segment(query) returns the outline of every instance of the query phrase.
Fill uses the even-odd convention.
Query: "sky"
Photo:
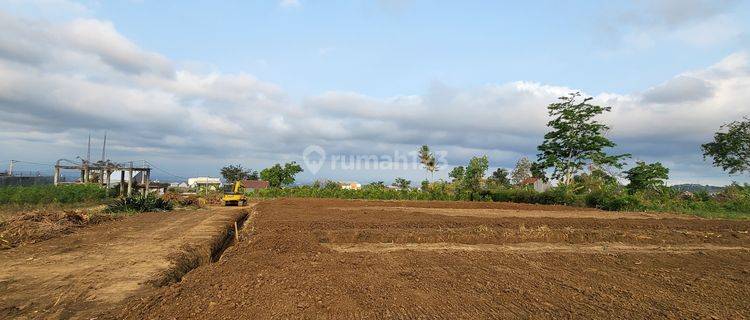
[[[722,124],[750,115],[750,2],[726,0],[596,1],[418,1],[402,0],[358,1],[140,1],[0,0],[0,168],[12,159],[45,164],[86,155],[86,138],[91,134],[97,157],[105,130],[108,137],[107,157],[118,162],[146,160],[159,168],[154,175],[166,181],[201,175],[218,176],[219,167],[232,163],[258,170],[278,162],[296,161],[307,166],[299,181],[326,179],[391,182],[398,175],[417,181],[427,176],[418,166],[350,168],[336,159],[367,156],[385,160],[410,153],[425,143],[442,154],[443,165],[433,178],[445,178],[453,165],[463,165],[473,156],[488,155],[492,168],[512,168],[520,157],[534,159],[547,127],[546,106],[569,92],[579,91],[613,110],[599,119],[612,128],[606,135],[619,145],[611,152],[632,153],[634,160],[659,161],[671,169],[669,183],[727,184],[733,181],[750,182],[748,175],[730,176],[703,159],[700,148]],[[318,172],[302,156],[312,146],[325,161]],[[49,170],[49,166],[19,163],[16,170]]]

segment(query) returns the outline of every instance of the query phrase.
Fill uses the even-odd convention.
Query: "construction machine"
[[[232,184],[225,185],[223,191],[223,196],[221,200],[224,206],[243,206],[247,205],[248,200],[245,194],[245,190],[240,181],[237,181]]]

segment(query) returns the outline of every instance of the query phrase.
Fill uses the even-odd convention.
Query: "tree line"
[[[611,107],[600,106],[592,103],[593,97],[583,97],[578,91],[559,98],[558,102],[550,104],[547,109],[551,120],[546,124],[550,130],[544,135],[544,140],[538,147],[537,161],[531,162],[525,157],[519,160],[512,172],[500,167],[487,178],[488,183],[501,186],[518,185],[527,178],[534,177],[547,181],[551,179],[557,180],[561,185],[570,186],[587,178],[603,179],[616,182],[617,170],[621,170],[632,156],[631,154],[611,154],[608,150],[618,146],[605,135],[611,128],[598,121],[597,117],[607,112],[611,111]],[[704,159],[712,158],[714,165],[731,174],[738,174],[750,172],[750,118],[745,117],[741,120],[731,122],[720,127],[719,131],[715,133],[713,141],[701,145]],[[630,193],[655,188],[664,185],[669,176],[669,169],[659,162],[651,163],[637,160],[632,168],[621,172],[621,176],[629,181],[627,188]],[[449,174],[450,179],[464,190],[475,191],[488,168],[488,160],[486,156],[472,158],[467,166],[455,166]],[[428,146],[422,146],[419,151],[421,161],[426,170],[431,174],[438,170]]]

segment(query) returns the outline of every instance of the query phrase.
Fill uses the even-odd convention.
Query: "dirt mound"
[[[0,222],[0,250],[12,248],[27,243],[34,243],[70,233],[77,229],[88,225],[92,225],[107,221],[118,219],[117,217],[111,215],[82,210],[66,211],[58,211],[37,210],[16,215],[4,221]]]
[[[208,201],[204,198],[194,194],[185,194],[171,193],[167,193],[162,196],[162,198],[176,204],[181,207],[205,208],[208,204]]]

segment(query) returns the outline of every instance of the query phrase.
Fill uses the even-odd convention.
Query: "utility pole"
[[[91,142],[91,135],[89,132],[88,139],[87,153],[86,162],[89,162],[90,160]]]
[[[105,131],[102,149],[102,156],[101,165],[103,166],[101,170],[100,180],[100,184],[103,184],[105,181],[105,176],[104,178],[105,173],[109,173],[105,170],[106,165],[105,161],[107,133],[106,131]],[[108,188],[108,185],[106,185],[106,188]]]

